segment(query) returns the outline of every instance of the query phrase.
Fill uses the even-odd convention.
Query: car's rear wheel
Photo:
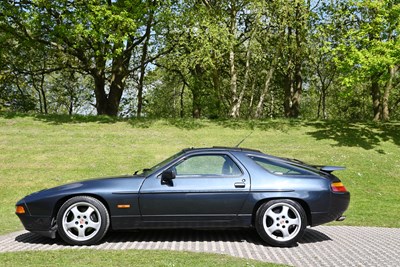
[[[306,215],[304,210],[300,204],[292,200],[286,199],[281,199],[277,200],[272,200],[261,205],[257,211],[255,221],[256,230],[262,239],[271,246],[285,247],[294,245],[302,236],[306,227],[307,221]]]
[[[73,245],[91,245],[100,241],[107,232],[110,222],[108,211],[102,202],[95,198],[87,196],[78,196],[69,199],[63,204],[58,212],[57,217],[58,232],[61,238],[66,242]]]

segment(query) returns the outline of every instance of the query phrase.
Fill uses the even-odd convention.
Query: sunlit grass
[[[28,252],[0,253],[0,265],[5,266],[21,267],[34,266],[47,266],[51,267],[66,266],[73,267],[90,266],[94,267],[113,266],[169,266],[236,266],[240,267],[247,266],[263,266],[267,267],[274,266],[285,266],[275,264],[259,262],[254,260],[242,259],[224,255],[201,253],[169,251],[151,250],[100,251],[88,250],[59,250],[57,251],[44,251]]]
[[[31,192],[69,182],[96,177],[130,174],[137,170],[152,166],[160,161],[186,147],[227,146],[234,146],[247,137],[240,146],[262,150],[263,152],[285,157],[297,158],[310,163],[319,164],[346,166],[347,170],[335,172],[351,192],[352,197],[346,220],[339,225],[352,225],[400,227],[400,187],[399,183],[400,155],[400,123],[378,124],[350,124],[339,122],[309,122],[284,120],[250,121],[166,120],[121,120],[102,117],[32,116],[13,114],[0,114],[0,214],[0,235],[23,228],[14,213],[15,202]]]

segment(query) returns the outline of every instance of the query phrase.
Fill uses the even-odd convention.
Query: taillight
[[[347,192],[347,190],[343,184],[342,182],[333,182],[331,185],[332,191],[335,192]]]

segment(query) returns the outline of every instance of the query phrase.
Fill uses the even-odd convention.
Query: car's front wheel
[[[270,245],[274,246],[283,247],[291,246],[297,243],[297,242],[302,236],[306,227],[307,222],[306,213],[300,204],[292,200],[286,199],[281,199],[277,200],[272,200],[261,205],[257,211],[255,221],[256,230],[263,240]]]
[[[66,242],[73,245],[91,245],[97,243],[103,238],[107,231],[110,223],[109,215],[107,209],[102,202],[95,198],[87,196],[77,196],[69,199],[63,204],[58,212],[57,217],[58,232],[61,238]]]

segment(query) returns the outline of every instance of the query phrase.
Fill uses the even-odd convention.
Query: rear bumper
[[[326,212],[320,212],[312,213],[311,216],[312,217],[311,226],[315,226],[334,221],[343,221],[345,217],[343,215],[344,213],[347,209],[349,205],[350,201],[350,195],[349,191],[344,193],[332,193],[331,196],[331,204],[329,210]]]

